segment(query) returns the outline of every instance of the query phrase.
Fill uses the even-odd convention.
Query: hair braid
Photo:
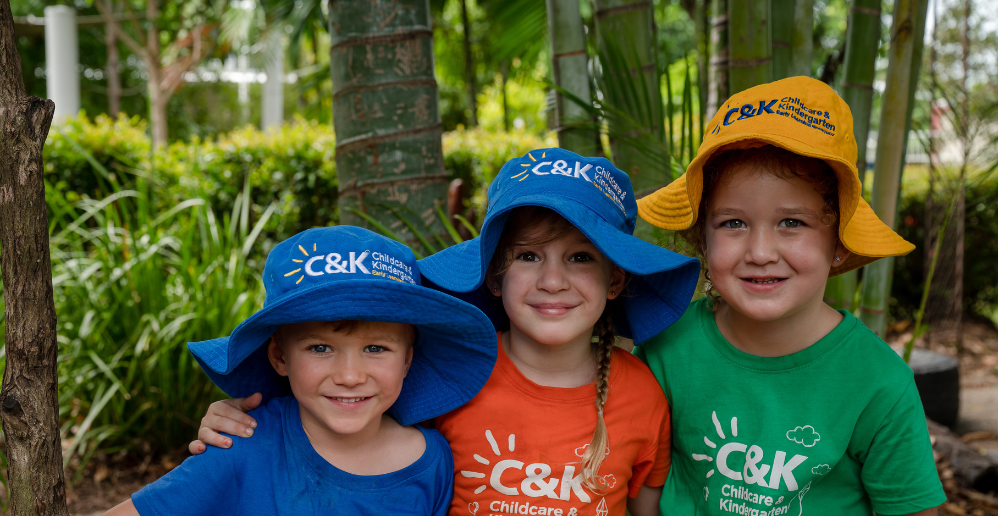
[[[594,336],[599,338],[596,350],[596,394],[597,422],[592,439],[582,458],[583,485],[591,490],[606,489],[606,482],[598,476],[598,472],[608,450],[609,439],[603,413],[608,394],[610,368],[615,339],[610,316],[611,311],[607,308],[594,327]]]

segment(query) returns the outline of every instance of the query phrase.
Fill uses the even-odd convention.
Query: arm
[[[902,515],[905,516],[939,516],[938,507],[935,508],[927,509],[916,513],[912,513],[908,515]]]
[[[232,435],[251,437],[257,425],[257,421],[245,413],[260,406],[263,397],[260,393],[256,393],[249,397],[218,401],[210,405],[198,431],[198,440],[192,441],[189,445],[189,451],[194,455],[199,455],[205,451],[207,445],[223,448],[230,448],[232,443],[226,436],[221,436],[219,431]]]
[[[637,496],[633,498],[628,498],[626,507],[631,516],[660,516],[659,505],[663,487],[651,487],[646,485],[642,486]]]
[[[104,516],[140,516],[140,515],[130,498],[129,499],[114,507],[105,513]]]

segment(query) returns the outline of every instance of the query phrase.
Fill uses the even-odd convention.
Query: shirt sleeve
[[[864,459],[861,478],[876,513],[884,515],[896,515],[913,513],[941,505],[946,499],[935,465],[923,410],[913,378],[898,400],[885,417],[876,432]]]
[[[438,437],[443,444],[443,448],[441,452],[442,458],[441,462],[442,466],[439,470],[439,476],[442,485],[438,492],[438,496],[433,511],[433,516],[447,516],[454,494],[454,463],[452,451],[444,438]]]
[[[637,497],[642,486],[657,487],[663,487],[671,465],[671,419],[669,407],[667,405],[656,430],[657,438],[648,454],[638,459],[632,468],[632,476],[628,488],[628,496],[632,498]]]
[[[200,515],[224,514],[230,510],[232,497],[237,495],[237,481],[235,468],[232,463],[232,458],[238,454],[226,449],[219,449],[209,446],[203,454],[190,457],[177,467],[153,483],[132,495],[132,500],[140,516]]]

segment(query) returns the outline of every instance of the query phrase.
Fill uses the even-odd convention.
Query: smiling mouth
[[[365,401],[372,397],[327,397],[325,398],[335,401],[343,403],[356,403],[360,402]]]
[[[539,303],[530,305],[533,309],[542,314],[549,315],[561,315],[566,313],[577,307],[579,305],[559,303]]]
[[[742,278],[742,280],[755,284],[765,285],[778,283],[786,280],[786,278]]]

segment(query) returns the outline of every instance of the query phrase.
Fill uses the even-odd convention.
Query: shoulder
[[[282,398],[275,398],[247,413],[257,421],[257,425],[251,438],[244,438],[240,436],[233,436],[231,450],[252,451],[268,450],[272,449],[275,443],[284,439],[284,430],[288,416],[290,416],[292,410],[298,410],[297,402],[293,396]],[[241,453],[232,455],[244,455]]]
[[[841,324],[849,324],[851,328],[841,344],[839,351],[841,358],[859,373],[864,375],[868,374],[874,385],[880,384],[896,386],[902,389],[907,385],[908,381],[913,379],[913,372],[896,351],[854,316],[847,313]]]
[[[633,393],[641,398],[646,403],[665,404],[666,398],[658,381],[647,364],[637,357],[620,348],[614,349],[613,361],[611,365],[611,386],[616,396],[624,392]],[[612,371],[615,366],[618,371]]]
[[[678,347],[692,340],[700,340],[694,337],[702,333],[701,325],[704,318],[711,313],[706,306],[707,298],[701,298],[690,303],[683,316],[669,327],[636,348],[635,354],[645,360],[653,356],[658,356],[676,351]]]

